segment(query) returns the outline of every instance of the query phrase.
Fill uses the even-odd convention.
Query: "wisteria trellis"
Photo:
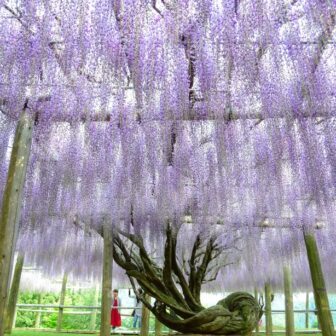
[[[24,108],[35,120],[34,135],[25,191],[22,225],[22,242],[34,232],[57,231],[60,225],[71,231],[74,215],[94,227],[101,213],[109,213],[114,223],[130,223],[131,212],[138,231],[150,230],[153,236],[161,233],[166,219],[174,215],[191,215],[195,223],[206,226],[219,220],[226,229],[234,228],[249,232],[260,226],[290,227],[294,229],[313,228],[317,222],[324,226],[326,243],[334,246],[329,238],[335,227],[336,146],[335,139],[335,26],[336,20],[335,1],[302,0],[162,1],[157,0],[97,1],[9,1],[0,1],[0,45],[1,159],[0,189],[4,185],[7,169],[9,148],[14,124]],[[280,237],[269,240],[270,247]]]

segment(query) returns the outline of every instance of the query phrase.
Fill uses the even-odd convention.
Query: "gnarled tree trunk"
[[[230,245],[224,246],[216,242],[216,237],[211,236],[204,240],[199,234],[195,239],[188,262],[183,264],[188,266],[182,266],[177,257],[177,247],[178,229],[169,223],[166,230],[166,241],[164,251],[164,260],[162,265],[158,264],[148,255],[141,236],[118,230],[114,230],[113,237],[114,248],[113,255],[115,262],[125,270],[136,292],[135,280],[141,286],[145,293],[156,299],[153,306],[145,295],[138,296],[145,306],[154,314],[158,321],[170,328],[183,333],[212,334],[220,335],[225,334],[248,334],[255,328],[262,314],[262,310],[256,299],[248,293],[241,292],[233,293],[213,306],[207,309],[202,306],[200,298],[201,288],[204,283],[215,279],[222,265],[218,262],[226,250],[235,247]]]

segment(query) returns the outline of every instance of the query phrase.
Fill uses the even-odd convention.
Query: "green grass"
[[[86,336],[90,335],[90,334],[86,334],[70,333],[67,332],[59,333],[51,331],[38,331],[18,330],[14,330],[11,335],[12,336],[68,336],[72,335],[75,336]],[[299,333],[298,336],[313,336],[311,335],[317,336],[321,336],[321,334],[307,334]],[[286,334],[282,333],[273,333],[273,336],[283,336]],[[261,331],[260,336],[266,335],[262,332]],[[91,334],[92,335],[99,335],[97,334]],[[119,334],[113,334],[117,336]]]
[[[19,330],[14,330],[11,335],[12,336],[68,336],[66,335],[86,336],[91,335],[89,334],[85,334],[71,333],[71,334],[66,332],[60,333],[55,332],[51,331],[37,331]],[[98,334],[90,334],[92,335],[96,335]]]
[[[295,334],[297,336],[322,336],[322,334],[320,333],[315,332],[311,333],[313,332],[302,333],[300,332]],[[286,333],[284,332],[273,332],[272,336],[286,336]],[[259,332],[259,336],[265,336],[265,332],[264,331],[260,331],[262,332]],[[258,335],[254,333],[253,335]]]

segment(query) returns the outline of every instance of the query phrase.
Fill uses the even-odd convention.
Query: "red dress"
[[[121,325],[121,316],[117,308],[112,308],[111,311],[111,326],[114,327],[120,327]],[[114,299],[113,303],[113,307],[117,307],[118,305],[118,299]]]

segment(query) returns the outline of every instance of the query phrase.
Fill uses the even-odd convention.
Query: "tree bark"
[[[32,132],[32,120],[24,110],[17,125],[11,156],[6,185],[4,190],[3,199],[0,217],[0,336],[4,336],[5,309],[8,298],[8,291],[10,280],[11,270],[16,242],[21,207],[22,195],[26,173],[30,152]]]
[[[304,232],[304,238],[309,264],[313,287],[314,293],[315,302],[317,310],[318,319],[320,323],[322,334],[324,336],[334,336],[334,326],[330,309],[328,297],[321,263],[318,249],[315,237],[313,233]]]
[[[111,224],[104,220],[103,229],[104,250],[103,251],[103,269],[102,286],[101,309],[101,319],[100,336],[110,336],[111,325],[110,322],[111,315],[112,291],[112,276],[113,254],[113,240]]]
[[[65,273],[63,277],[62,284],[61,292],[60,297],[59,306],[63,306],[64,306],[66,293],[67,278],[67,274]],[[62,327],[62,323],[63,317],[64,309],[65,308],[61,307],[59,309],[58,315],[57,326],[56,328],[57,332],[60,332]]]
[[[145,293],[156,300],[154,305],[142,295],[140,298],[144,306],[162,323],[169,328],[182,333],[209,334],[223,335],[234,332],[248,334],[254,330],[262,314],[261,307],[251,294],[243,292],[232,293],[214,306],[207,308],[197,303],[202,283],[215,279],[220,268],[225,266],[215,263],[217,257],[234,247],[235,239],[229,243],[223,245],[216,241],[216,237],[209,235],[201,243],[200,238],[196,238],[190,258],[179,265],[176,258],[176,246],[178,226],[174,221],[167,223],[166,234],[167,238],[164,250],[164,263],[162,268],[150,258],[144,246],[142,236],[133,234],[116,229],[113,232],[114,247],[113,252],[114,261],[125,270],[135,290],[135,279]],[[238,305],[244,308],[233,315],[229,307],[238,307]],[[146,322],[144,321],[141,335],[147,335]],[[182,291],[177,294],[175,284],[180,284]],[[188,304],[180,303],[182,294],[184,296],[183,300]],[[185,277],[189,279],[188,284]],[[187,299],[191,295],[191,300]]]
[[[285,300],[285,304],[286,326],[286,336],[294,336],[295,334],[294,318],[293,303],[292,279],[292,278],[290,266],[284,266],[284,282]]]
[[[14,274],[11,287],[10,292],[8,303],[6,309],[6,311],[5,332],[11,334],[15,315],[16,307],[18,296],[20,286],[20,282],[24,261],[24,255],[19,254],[17,258]]]
[[[148,336],[149,334],[149,328],[150,316],[150,312],[146,307],[144,304],[142,307],[142,312],[141,321],[142,321],[141,325],[140,336]],[[145,295],[146,302],[147,301],[151,300],[150,299],[148,295]]]
[[[265,285],[265,309],[266,329],[266,336],[270,336],[273,334],[272,327],[272,318],[271,303],[272,299],[271,297],[272,293],[271,286],[269,282],[268,281]]]

